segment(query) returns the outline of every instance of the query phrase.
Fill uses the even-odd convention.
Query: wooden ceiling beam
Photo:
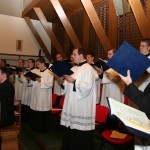
[[[81,0],[82,3],[89,18],[98,37],[98,38],[102,45],[105,51],[107,51],[107,50],[112,48],[112,47],[108,38],[104,30],[101,22],[91,1],[92,0]]]
[[[150,25],[148,19],[146,17],[144,10],[140,1],[141,0],[129,0],[130,5],[132,9],[136,20],[141,33],[143,38],[150,38],[150,32],[149,27]]]
[[[113,0],[109,0],[109,13],[108,17],[109,15],[108,22],[108,37],[110,41],[112,46],[114,47],[112,48],[117,48],[118,42],[118,35],[117,37],[118,33],[118,19],[116,13],[114,4]]]
[[[62,54],[63,58],[66,58],[66,55],[61,46],[52,29],[49,23],[43,13],[41,9],[39,8],[34,8],[36,7],[33,8],[41,23],[49,38],[52,42],[58,53]]]
[[[49,61],[51,60],[51,56],[47,48],[41,38],[33,24],[29,17],[24,17],[24,19],[32,32],[35,38],[39,44],[41,48],[42,48],[45,55]]]
[[[50,1],[52,4],[57,14],[60,19],[60,20],[62,23],[70,39],[74,46],[75,47],[81,47],[80,41],[78,39],[76,34],[73,29],[73,27],[72,27],[70,22],[69,21],[69,20],[66,15],[59,1],[60,0],[50,0]]]

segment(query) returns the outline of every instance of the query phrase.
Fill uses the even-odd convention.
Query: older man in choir
[[[98,105],[100,102],[100,88],[101,78],[100,80],[99,75],[96,69],[94,67],[95,71],[95,75],[97,76],[95,83],[96,81],[96,87],[97,93],[96,91],[97,95],[96,102]],[[94,54],[90,53],[86,55],[86,59],[87,63],[89,63],[93,68],[94,66]]]
[[[92,66],[87,63],[86,64],[85,56],[85,52],[83,48],[75,48],[73,51],[73,55],[74,61],[77,65],[72,68],[73,74],[69,76],[67,75],[64,76],[64,83],[62,79],[61,81],[63,82],[62,87],[64,89],[65,97],[61,120],[61,125],[65,126],[64,127],[63,139],[62,144],[62,150],[81,150],[86,149],[84,150],[89,150],[93,149],[92,144],[92,132],[95,128],[95,115],[96,99],[95,72]]]
[[[124,97],[122,89],[120,89],[119,85],[116,83],[115,83],[108,78],[105,72],[104,71],[103,76],[102,82],[103,86],[102,93],[101,102],[100,104],[105,106],[108,107],[107,101],[106,97],[109,97],[121,102],[124,103]],[[107,51],[109,52],[108,53],[107,56],[109,60],[114,54],[115,50],[115,49],[111,49]]]
[[[36,78],[38,79],[34,82],[33,83],[31,99],[30,107],[32,110],[32,126],[34,130],[43,132],[49,129],[50,115],[50,111],[52,107],[52,92],[53,80],[53,76],[50,71],[46,68],[45,64],[45,60],[43,58],[39,58],[38,60],[37,58],[36,64],[39,69],[36,73],[40,76],[42,77],[40,78]]]

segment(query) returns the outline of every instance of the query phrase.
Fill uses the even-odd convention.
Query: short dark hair
[[[150,39],[148,38],[144,38],[140,41],[142,42],[146,42],[149,47],[150,45]]]
[[[0,67],[0,69],[1,73],[6,74],[6,77],[9,78],[10,74],[10,69],[5,67]]]
[[[90,55],[93,57],[94,57],[96,56],[92,53],[89,53],[85,56]]]
[[[36,61],[37,62],[44,63],[45,65],[45,59],[43,57],[39,57]]]
[[[78,55],[83,54],[84,58],[86,56],[86,52],[84,48],[75,48],[72,50],[78,49],[78,54],[80,54]]]
[[[35,64],[35,60],[31,58],[27,59],[33,61],[31,62]]]
[[[5,59],[1,59],[1,62],[4,62],[5,65],[7,63]]]

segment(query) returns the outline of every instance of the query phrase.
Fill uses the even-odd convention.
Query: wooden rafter
[[[81,0],[82,3],[85,9],[86,13],[87,13],[90,20],[97,35],[99,40],[101,43],[105,51],[107,51],[107,50],[112,48],[112,47],[108,38],[104,30],[101,22],[91,1],[92,0]]]
[[[130,5],[132,9],[136,20],[141,33],[143,38],[150,38],[150,32],[149,27],[150,25],[148,19],[147,19],[145,14],[144,11],[144,10],[140,1],[141,0],[129,0]]]
[[[116,13],[114,4],[113,0],[109,0],[109,13],[108,17],[109,15],[108,22],[109,25],[108,30],[108,37],[110,41],[112,46],[114,47],[112,48],[117,48],[118,43],[117,39],[118,41],[118,36],[117,38],[118,32],[118,19]]]
[[[54,33],[51,27],[50,26],[49,22],[48,22],[43,13],[41,9],[39,8],[35,8],[34,6],[34,10],[38,17],[40,21],[43,26],[43,27],[46,32],[48,36],[52,42],[58,53],[62,54],[63,58],[66,58],[66,55],[63,50],[61,46]]]
[[[50,0],[50,1],[52,4],[57,14],[60,19],[60,20],[62,23],[70,39],[74,46],[75,47],[81,47],[80,41],[79,41],[75,32],[74,31],[72,26],[71,25],[71,24],[68,19],[59,1],[60,0]]]
[[[41,38],[34,26],[29,17],[24,17],[24,19],[32,32],[35,38],[39,44],[41,48],[42,48],[45,55],[49,61],[51,60],[51,56],[47,48]]]

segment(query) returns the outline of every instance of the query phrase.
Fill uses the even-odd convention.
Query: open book
[[[148,138],[146,137],[150,137],[150,129],[149,120],[144,112],[138,110],[124,104],[112,99],[113,98],[107,98],[109,107],[110,107],[110,112],[111,114],[109,115],[114,116],[120,119],[124,124],[127,128],[129,132],[133,133],[134,134],[142,136]]]

